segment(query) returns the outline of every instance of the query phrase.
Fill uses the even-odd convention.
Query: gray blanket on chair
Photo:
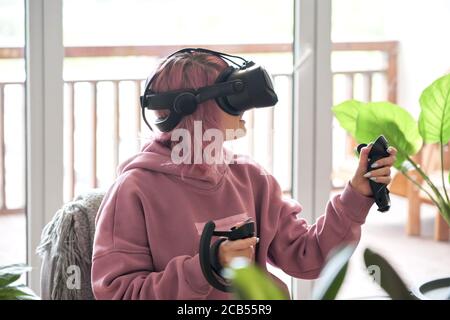
[[[42,233],[41,242],[37,249],[37,253],[43,258],[41,273],[41,298],[55,300],[89,300],[94,299],[91,286],[91,262],[93,242],[95,227],[95,216],[106,192],[96,189],[80,195],[57,211],[52,220],[47,224]]]

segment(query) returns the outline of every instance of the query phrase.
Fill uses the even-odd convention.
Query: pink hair
[[[150,89],[156,93],[182,89],[197,89],[201,87],[214,84],[218,76],[229,65],[222,59],[214,55],[195,51],[178,54],[161,63],[156,69]],[[201,121],[202,125],[202,136],[206,130],[215,128],[221,130],[221,112],[215,100],[209,100],[198,105],[196,111],[192,114],[184,117],[178,125],[173,129],[185,129],[190,132],[192,139],[194,138],[194,121]],[[168,132],[157,133],[154,137],[155,141],[159,142],[171,149],[179,142],[171,140],[172,131]],[[155,111],[156,117],[166,117],[170,113],[169,109],[168,110]],[[205,164],[195,165],[205,171],[212,169],[210,165]],[[202,142],[202,149],[203,149],[208,142]],[[191,155],[193,161],[193,145]]]

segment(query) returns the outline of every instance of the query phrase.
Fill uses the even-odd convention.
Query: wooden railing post
[[[119,89],[119,81],[113,81],[113,119],[113,140],[114,138],[113,145],[113,160],[114,176],[115,178],[117,173],[116,170],[119,163],[119,157],[120,135],[120,108],[119,104],[120,100]]]
[[[136,143],[135,150],[137,153],[140,149],[140,140],[142,135],[141,128],[141,107],[140,103],[141,87],[141,80],[135,80],[134,82],[133,80],[135,92],[134,93],[134,98],[136,108],[135,111],[135,133]]]
[[[391,45],[388,51],[387,50],[388,58],[387,74],[388,82],[388,100],[393,103],[397,103],[397,60],[398,50],[397,45]]]
[[[91,147],[91,184],[92,189],[97,187],[97,81],[92,81],[91,84],[91,132],[92,136]]]
[[[75,161],[74,139],[75,123],[74,115],[75,93],[75,87],[74,82],[67,82],[66,84],[68,89],[67,104],[67,109],[65,110],[66,126],[63,127],[66,129],[66,139],[65,144],[67,155],[66,177],[67,181],[67,196],[69,201],[74,198],[75,188],[75,180],[76,180],[74,167]]]
[[[5,140],[4,127],[5,123],[4,118],[4,85],[0,83],[0,210],[6,210],[6,202],[5,179]]]

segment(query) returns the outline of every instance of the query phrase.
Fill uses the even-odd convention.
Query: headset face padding
[[[235,115],[239,115],[240,113],[241,112],[236,112],[230,104],[229,106],[226,95],[222,97],[217,97],[215,100],[221,109],[230,114]],[[221,83],[226,82],[231,74],[236,71],[236,68],[230,66],[225,69],[225,70],[221,72],[215,82],[216,83]]]
[[[227,54],[200,48],[187,48],[176,52],[165,58],[167,59],[178,53],[185,52],[203,52],[215,55],[238,66],[236,67],[230,66],[220,73],[214,85],[198,88],[197,90],[191,89],[178,90],[160,93],[153,93],[150,89],[153,77],[147,79],[144,94],[141,99],[142,114],[147,125],[151,128],[146,121],[144,109],[161,110],[163,109],[170,110],[169,116],[163,119],[158,119],[155,123],[160,130],[164,132],[170,131],[175,128],[184,116],[194,113],[200,103],[204,102],[211,99],[215,99],[219,107],[226,112],[232,115],[241,115],[244,111],[255,108],[274,106],[278,100],[277,96],[274,90],[271,78],[265,69],[251,61],[248,61],[241,57],[233,56]],[[244,63],[240,65],[229,58],[234,58],[241,59]]]

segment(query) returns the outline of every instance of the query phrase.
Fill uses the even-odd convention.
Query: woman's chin
[[[225,133],[225,140],[235,140],[241,138],[245,136],[247,132],[247,130],[245,126],[245,122],[244,120],[240,120],[234,128],[231,128],[225,129],[224,135]]]
[[[247,132],[247,130],[245,126],[245,122],[244,120],[240,120],[239,126],[238,129],[237,138],[240,138],[245,136]]]

